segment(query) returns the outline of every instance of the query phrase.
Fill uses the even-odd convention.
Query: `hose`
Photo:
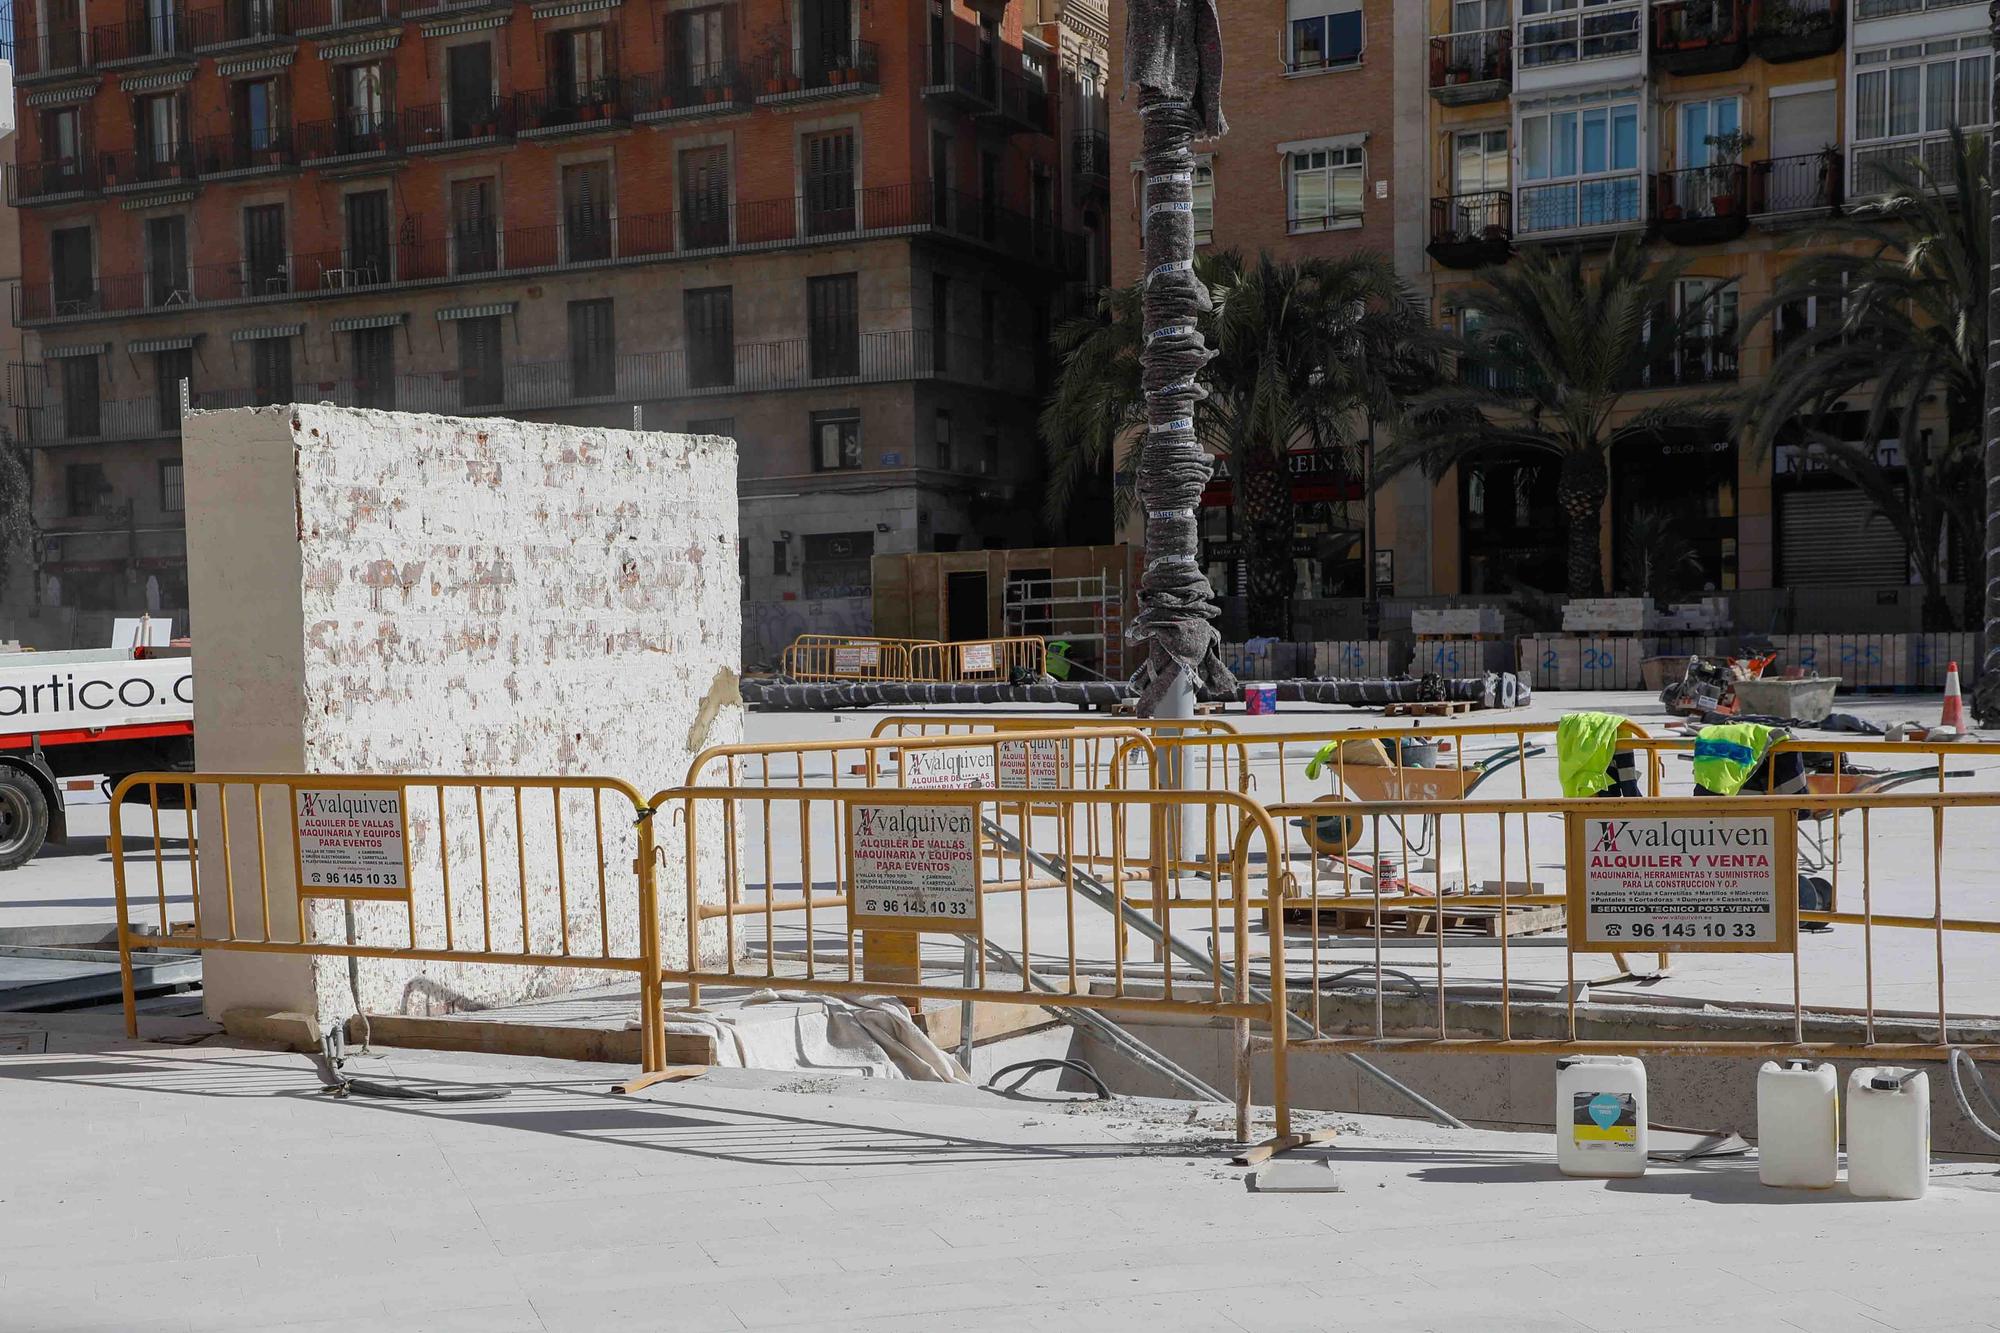
[[[1076,1072],[1090,1081],[1099,1100],[1112,1101],[1112,1095],[1107,1086],[1087,1061],[1075,1059],[1043,1058],[1014,1063],[997,1071],[989,1078],[986,1087],[991,1088],[1009,1074],[1025,1071],[1022,1078],[1003,1092],[1015,1093],[1033,1074],[1056,1069],[1066,1069]]]
[[[1973,1107],[1967,1093],[1961,1070],[1962,1065],[1970,1070],[1976,1090],[1988,1113],[2000,1121],[2000,1106],[1996,1106],[1983,1074],[1969,1054],[1960,1048],[1953,1048],[1950,1057],[1949,1070],[1952,1083],[1961,1111],[1971,1123],[1991,1140],[2000,1143],[2000,1132],[1986,1122]]]
[[[496,1100],[511,1095],[511,1088],[426,1087],[349,1077],[343,1071],[342,1037],[338,1026],[330,1026],[323,1036],[319,1053],[313,1057],[326,1091],[339,1100],[354,1095],[391,1099],[426,1101],[436,1103],[454,1103]]]

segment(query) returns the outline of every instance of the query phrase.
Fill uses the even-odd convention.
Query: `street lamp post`
[[[2000,268],[1988,273],[1988,353],[1985,395],[1983,462],[1985,493],[1984,627],[1981,675],[1972,698],[1974,717],[1981,726],[2000,725],[2000,355],[1996,355],[1991,341],[2000,328]],[[1989,225],[1989,264],[2000,263],[2000,212],[1995,209],[1995,192],[1990,192],[1987,206]],[[1989,181],[2000,181],[2000,127],[1988,135]],[[2000,0],[1989,4],[1989,20],[1996,42],[2000,42]],[[1995,92],[2000,95],[2000,66],[1995,69]]]

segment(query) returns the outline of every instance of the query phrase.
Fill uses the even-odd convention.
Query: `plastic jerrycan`
[[[1757,1085],[1757,1117],[1759,1176],[1763,1185],[1776,1187],[1818,1189],[1830,1188],[1837,1182],[1839,1161],[1838,1075],[1832,1065],[1790,1059],[1782,1064],[1766,1061],[1759,1070]]]
[[[1555,1122],[1558,1167],[1562,1174],[1583,1177],[1636,1177],[1644,1174],[1647,1163],[1647,1080],[1643,1061],[1631,1056],[1575,1056],[1557,1061]]]
[[[1847,1085],[1847,1133],[1849,1191],[1854,1197],[1884,1199],[1920,1199],[1927,1193],[1931,1133],[1928,1079],[1923,1071],[1896,1067],[1866,1067],[1853,1070]]]

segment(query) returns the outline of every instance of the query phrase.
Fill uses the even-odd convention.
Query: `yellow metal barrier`
[[[1252,880],[1253,865],[1269,865],[1277,847],[1275,826],[1257,803],[1228,792],[943,789],[938,788],[688,786],[661,792],[650,803],[689,832],[680,880],[662,889],[663,912],[686,919],[691,967],[663,969],[662,982],[702,988],[779,988],[834,995],[877,995],[1227,1019],[1235,1025],[1239,1051],[1235,1097],[1241,1134],[1248,1135],[1250,1024],[1262,1023],[1271,1046],[1279,1134],[1288,1134],[1284,941],[1276,936],[1266,952],[1253,949],[1250,912],[1278,908]],[[1183,898],[1156,849],[1169,848],[1175,808],[1203,812],[1228,835],[1215,844],[1203,891]],[[1147,948],[1192,925],[1207,931],[1211,950],[1200,967],[1170,949]],[[1109,829],[1110,874],[1092,876],[1073,854],[1094,829]],[[728,868],[720,896],[696,868],[705,837],[721,838]],[[1251,972],[1268,962],[1271,978],[1264,994],[1253,994]],[[1132,888],[1126,862],[1143,869],[1145,888]]]
[[[1287,884],[1283,915],[1267,922],[1274,939],[1297,925],[1311,935],[1303,959],[1311,978],[1361,977],[1364,1011],[1329,1015],[1326,985],[1314,985],[1301,1014],[1312,1032],[1294,1050],[1528,1054],[1645,1053],[1888,1060],[1945,1059],[1956,1045],[1983,1059],[2000,1058],[2000,1045],[1966,1036],[1970,1017],[1952,1012],[1947,978],[1956,967],[1990,974],[1993,958],[1962,956],[1965,945],[2000,933],[2000,920],[1947,912],[1947,885],[1971,884],[1984,852],[1966,851],[1951,870],[1948,815],[1961,811],[1961,833],[2000,810],[2000,792],[1915,794],[1392,801],[1355,804],[1349,812],[1367,823],[1428,817],[1461,821],[1460,871],[1455,883],[1449,854],[1413,866],[1380,857],[1343,859],[1332,874]],[[1734,954],[1747,960],[1732,966],[1758,994],[1789,990],[1790,1040],[1719,1035],[1591,1038],[1579,1032],[1577,956],[1625,949]],[[1458,917],[1538,906],[1564,907],[1563,974],[1522,979],[1518,955],[1547,955],[1497,930],[1498,975],[1447,974],[1447,924]],[[1860,816],[1859,911],[1801,911],[1795,867],[1797,823],[1819,807]],[[1843,991],[1813,1006],[1814,1027],[1854,1022],[1859,1041],[1809,1037],[1802,959],[1800,924],[1855,926],[1863,932],[1858,970],[1843,974],[1833,953],[1813,969],[1822,986]],[[1411,966],[1385,967],[1387,945],[1433,950],[1437,981],[1418,1003],[1392,998],[1384,980]],[[1552,861],[1508,837],[1514,818],[1559,818],[1559,887],[1543,885],[1533,875]],[[1898,814],[1912,819],[1928,857],[1899,853],[1888,877],[1871,841]],[[1883,954],[1878,930],[1929,931],[1932,948]],[[1270,815],[1286,829],[1324,817],[1323,804],[1299,802],[1271,806]],[[1906,996],[1921,985],[1935,1001],[1924,1011],[1894,1011],[1877,1000],[1885,985]],[[1542,987],[1531,1035],[1515,1031],[1522,987]],[[1327,914],[1359,914],[1367,923],[1357,935],[1327,937]],[[1638,911],[1640,903],[1691,905],[1686,912]],[[1447,1004],[1455,986],[1467,1007],[1454,1021]],[[1765,883],[1767,901],[1759,908],[1743,884]],[[1695,847],[1720,847],[1707,866]],[[1704,1012],[1704,1025],[1727,1027],[1726,1021]],[[1495,878],[1474,879],[1475,863]],[[1834,862],[1831,876],[1854,875]]]
[[[906,681],[911,678],[910,652],[927,641],[824,635],[802,635],[784,650],[780,659],[780,673],[794,680],[812,682],[835,681],[870,682]]]
[[[641,1047],[649,1057],[662,1050],[657,948],[660,936],[650,875],[655,850],[650,812],[632,786],[615,780],[585,778],[176,773],[140,773],[120,781],[110,800],[110,830],[126,1031],[138,1035],[131,952],[161,945],[190,950],[497,965],[632,975],[641,983]],[[153,893],[131,893],[126,852],[128,801],[146,813],[135,836],[152,844]],[[171,873],[163,853],[179,822],[189,850],[184,875]],[[150,908],[156,935],[139,934],[134,923]]]
[[[1016,670],[1032,671],[1038,678],[1046,672],[1046,642],[1039,638],[1002,638],[913,645],[910,650],[910,679],[930,683],[1008,683]]]

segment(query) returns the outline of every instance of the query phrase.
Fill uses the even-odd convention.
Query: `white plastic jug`
[[[1759,1173],[1762,1184],[1775,1187],[1821,1189],[1832,1187],[1837,1182],[1839,1149],[1838,1078],[1833,1066],[1794,1059],[1784,1063],[1766,1062],[1760,1068],[1757,1085],[1757,1118]]]
[[[1638,1058],[1626,1056],[1579,1056],[1562,1058],[1557,1064],[1555,1121],[1559,1170],[1566,1175],[1588,1177],[1634,1177],[1644,1175],[1648,1159],[1646,1068]]]
[[[1863,1067],[1851,1072],[1847,1090],[1847,1131],[1849,1192],[1856,1197],[1883,1199],[1920,1199],[1927,1193],[1930,1144],[1930,1100],[1927,1075],[1919,1070],[1894,1067]]]

